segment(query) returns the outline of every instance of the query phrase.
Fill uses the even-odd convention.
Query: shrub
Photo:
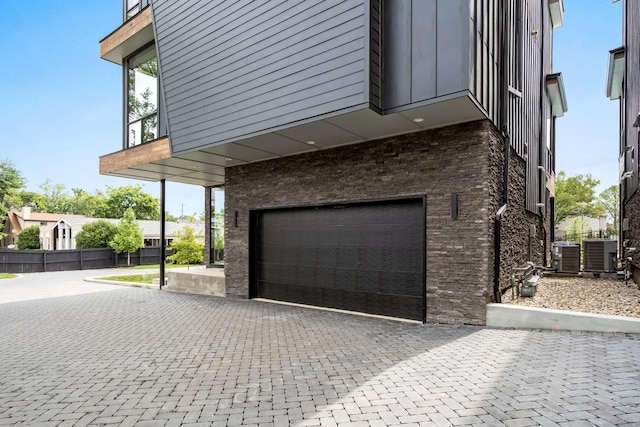
[[[76,249],[101,248],[106,248],[110,247],[109,243],[113,238],[117,231],[116,225],[104,220],[98,220],[98,221],[86,224],[80,232],[76,236]]]
[[[17,246],[19,250],[40,249],[40,230],[39,226],[35,225],[26,228],[22,230],[18,237]]]
[[[171,243],[170,248],[174,251],[173,255],[167,257],[168,260],[181,264],[198,264],[204,262],[204,244],[196,241],[196,237],[194,231],[191,227],[185,226],[182,230],[175,233],[176,237]]]

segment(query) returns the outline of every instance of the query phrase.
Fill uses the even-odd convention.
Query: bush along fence
[[[0,249],[0,272],[13,273],[27,273],[53,271],[63,271],[108,268],[127,266],[127,254],[117,254],[112,248],[104,248],[100,249],[65,250],[55,251],[29,250],[18,250]],[[131,266],[159,264],[161,260],[161,247],[144,247],[130,255]],[[165,254],[169,255],[173,252],[166,249]]]

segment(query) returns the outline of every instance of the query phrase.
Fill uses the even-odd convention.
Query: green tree
[[[40,249],[40,230],[39,226],[33,225],[22,230],[18,236],[17,246],[19,250]]]
[[[10,209],[19,210],[23,207],[30,207],[33,212],[44,212],[43,206],[45,206],[45,198],[41,194],[34,192],[22,190],[7,196],[6,200],[7,202],[7,207]]]
[[[122,218],[125,212],[130,208],[133,210],[137,219],[146,220],[158,220],[160,216],[159,205],[159,200],[144,192],[140,184],[135,186],[127,186],[113,187],[107,186],[106,195],[106,200],[104,206],[104,212],[101,212],[100,217],[109,218]]]
[[[613,185],[601,192],[599,196],[598,202],[601,206],[603,211],[608,215],[608,219],[612,220],[613,224],[613,229],[616,230],[618,229],[619,207],[619,188],[617,185]]]
[[[101,217],[101,213],[105,210],[106,202],[106,197],[100,191],[96,191],[94,195],[83,189],[73,187],[71,196],[69,197],[67,209],[65,213],[79,215],[83,215],[89,217]]]
[[[10,201],[11,197],[20,189],[24,186],[25,181],[21,174],[12,162],[8,160],[0,161],[0,224],[5,223],[7,211],[11,208]],[[0,238],[1,238],[7,235],[1,232],[0,232]]]
[[[584,175],[580,174],[571,177],[567,177],[565,171],[560,171],[556,177],[555,214],[556,223],[559,223],[568,217],[578,215],[592,217],[597,217],[604,212],[602,205],[599,204],[595,196],[595,189],[600,182],[589,174]]]
[[[167,257],[168,260],[181,264],[198,264],[204,262],[204,244],[197,241],[194,230],[193,228],[186,226],[183,229],[176,232],[175,237],[170,246],[173,251],[173,255]]]
[[[64,185],[55,183],[50,179],[46,179],[39,187],[42,191],[41,195],[43,199],[44,206],[41,206],[43,212],[54,213],[70,213],[68,212],[70,205],[70,197],[66,190]]]
[[[120,222],[117,226],[116,233],[109,244],[118,253],[127,253],[127,265],[130,265],[130,254],[135,251],[144,246],[143,233],[137,223],[133,209],[129,208],[125,212]]]
[[[80,249],[93,248],[106,248],[110,247],[110,243],[114,238],[117,231],[117,226],[105,220],[99,220],[85,225],[81,231],[76,236],[76,248]]]
[[[165,213],[165,221],[170,222],[177,222],[178,220],[179,219],[175,216],[171,214],[167,211]]]

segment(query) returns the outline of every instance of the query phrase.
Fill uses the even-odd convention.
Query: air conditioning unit
[[[616,272],[617,240],[599,239],[589,239],[583,241],[584,249],[584,271],[605,272]]]
[[[580,244],[575,242],[569,242],[561,241],[552,243],[552,265],[555,270],[560,273],[580,273]]]

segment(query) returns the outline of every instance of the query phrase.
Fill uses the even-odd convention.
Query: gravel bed
[[[596,278],[570,277],[542,277],[538,283],[535,297],[522,297],[510,302],[513,304],[534,307],[573,311],[640,318],[640,289],[631,279],[626,286],[624,280]],[[509,290],[503,297],[503,302],[508,302],[511,296]]]

